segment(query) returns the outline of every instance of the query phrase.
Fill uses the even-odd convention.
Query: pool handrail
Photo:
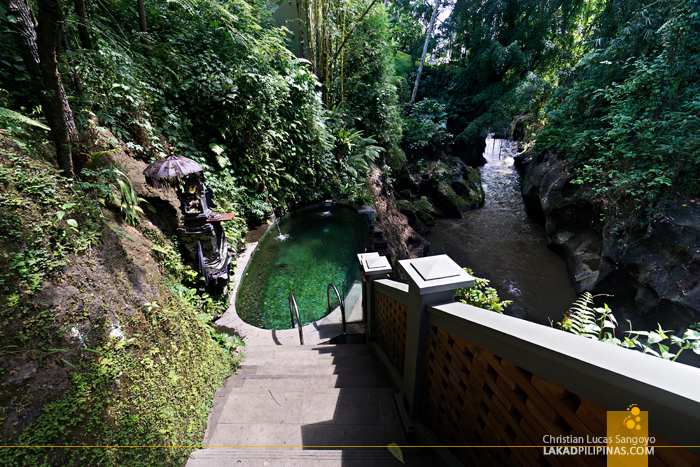
[[[300,341],[300,345],[304,345],[303,329],[302,328],[300,317],[297,304],[294,295],[290,293],[289,297],[289,301],[291,320],[292,328],[296,327],[295,326],[295,313],[296,315],[296,320],[298,324],[299,333]]]
[[[333,283],[329,283],[327,290],[327,295],[329,315],[332,310],[331,299],[331,287],[333,288],[339,301],[342,320],[343,335],[347,334],[346,323],[345,309],[344,302],[337,288]]]

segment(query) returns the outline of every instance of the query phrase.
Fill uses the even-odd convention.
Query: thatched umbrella
[[[165,185],[177,187],[178,181],[190,175],[203,173],[203,168],[196,162],[188,158],[181,156],[176,156],[172,153],[168,156],[158,160],[149,165],[144,169],[143,173],[148,184],[155,187]]]

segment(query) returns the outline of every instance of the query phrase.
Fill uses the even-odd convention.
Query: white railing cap
[[[474,278],[465,272],[456,262],[446,255],[439,255],[421,258],[404,260],[399,261],[399,265],[409,277],[411,283],[418,287],[421,295],[458,289],[462,287],[469,287],[474,285]]]
[[[369,253],[361,253],[357,255],[360,265],[365,273],[369,275],[392,273],[392,268],[386,257],[380,255],[376,252],[371,252]]]

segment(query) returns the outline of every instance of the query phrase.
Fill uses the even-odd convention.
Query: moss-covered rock
[[[455,193],[464,199],[469,206],[469,209],[475,209],[481,206],[484,202],[485,195],[481,183],[481,178],[478,169],[470,167],[465,167],[461,177],[457,177],[452,183],[451,186]]]
[[[416,230],[420,235],[424,235],[430,232],[430,227],[435,226],[435,221],[432,215],[436,213],[435,209],[425,197],[421,197],[420,199],[415,201],[401,200],[396,200],[396,205],[399,211],[407,217],[410,226]]]
[[[483,202],[483,190],[481,189],[480,178],[477,184],[473,184],[469,178],[464,179],[460,166],[449,166],[443,162],[437,162],[421,184],[421,194],[429,198],[431,203],[443,217],[461,217],[463,212],[476,208]],[[475,173],[478,177],[478,171],[472,169]],[[470,170],[467,166],[463,169]],[[473,178],[472,173],[468,174]]]

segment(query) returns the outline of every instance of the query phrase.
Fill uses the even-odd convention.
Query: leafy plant
[[[541,158],[547,152],[554,152],[571,161],[577,175],[573,182],[587,186],[604,208],[611,226],[629,232],[636,227],[644,227],[663,216],[664,203],[696,193],[699,187],[700,119],[698,115],[700,79],[695,71],[700,64],[700,18],[697,13],[700,6],[698,1],[661,0],[650,9],[644,2],[635,0],[600,15],[588,41],[584,42],[587,54],[567,73],[546,107],[547,124],[537,138],[535,148]]]
[[[465,272],[473,277],[475,281],[475,285],[471,287],[461,288],[456,291],[456,297],[460,302],[477,307],[497,312],[502,313],[505,308],[513,302],[509,300],[501,300],[497,292],[494,288],[488,287],[490,281],[486,279],[473,276],[472,270],[468,268],[464,268]]]
[[[160,305],[156,302],[146,302],[141,305],[149,312],[149,313],[155,310],[156,310],[160,309]]]
[[[700,334],[697,324],[692,326],[680,337],[670,334],[674,331],[662,329],[661,324],[656,331],[625,331],[629,335],[619,339],[615,334],[618,324],[611,310],[608,306],[593,308],[593,302],[594,296],[585,291],[574,303],[561,322],[557,323],[560,329],[573,333],[577,335],[623,347],[638,350],[667,360],[676,361],[684,349],[692,349],[694,353],[700,355]],[[675,353],[669,349],[674,344],[678,349]],[[641,336],[647,338],[641,341]],[[651,346],[657,346],[657,351]]]
[[[410,107],[410,113],[406,119],[405,125],[406,129],[403,136],[403,144],[410,158],[429,157],[435,157],[441,155],[443,148],[451,142],[452,136],[447,130],[447,118],[446,105],[434,99],[427,98]]]
[[[22,114],[0,106],[0,117],[3,118],[11,119],[15,121],[27,124],[46,130],[50,130],[50,127],[36,120],[30,118]]]
[[[592,308],[594,296],[588,292],[584,292],[574,303],[559,325],[561,329],[571,332],[578,335],[596,340],[614,339],[614,331],[617,325],[617,321],[608,306],[604,304],[604,308]],[[609,328],[613,333],[604,331]]]
[[[388,191],[392,190],[394,182],[396,181],[392,176],[392,170],[390,166],[385,163],[381,168],[381,174],[380,179],[383,185],[386,189]]]
[[[700,332],[696,329],[687,329],[681,337],[670,334],[674,331],[662,329],[661,325],[658,325],[657,331],[627,331],[631,336],[635,336],[632,340],[641,348],[644,353],[649,353],[655,356],[665,359],[675,361],[684,349],[692,349],[694,353],[700,355]],[[677,352],[670,352],[670,345],[675,345],[679,348]],[[644,336],[647,338],[645,343],[641,343],[637,336]],[[655,344],[658,348],[658,352],[650,347]],[[669,341],[667,345],[662,342]]]
[[[137,225],[140,221],[138,213],[143,213],[143,209],[138,205],[143,202],[151,212],[156,212],[152,205],[142,198],[136,195],[136,193],[131,182],[125,174],[118,170],[114,171],[121,177],[116,179],[121,195],[118,205],[125,215],[125,219],[128,224]]]
[[[213,321],[225,311],[228,306],[228,295],[223,295],[217,298],[212,297],[207,293],[202,293],[196,289],[187,287],[183,285],[178,285],[170,288],[182,300],[186,302],[196,310],[198,319],[208,324],[206,325],[212,339],[216,342],[218,346],[230,353],[234,353],[236,349],[246,345],[238,336],[231,336],[226,333],[219,333],[213,326]]]

